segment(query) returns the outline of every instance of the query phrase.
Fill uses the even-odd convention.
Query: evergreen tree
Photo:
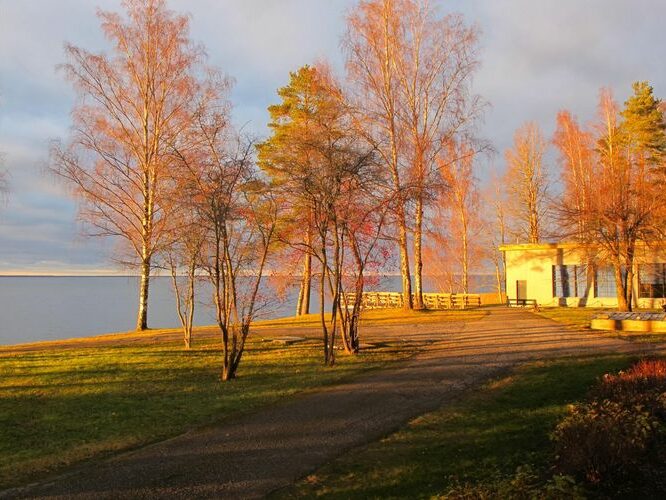
[[[634,82],[633,87],[634,94],[625,102],[625,108],[621,113],[624,120],[622,127],[630,154],[634,155],[639,159],[646,162],[650,166],[661,166],[666,156],[666,126],[660,107],[661,101],[653,96],[653,88],[646,82]]]
[[[269,175],[276,190],[280,192],[292,208],[290,217],[292,230],[300,235],[301,241],[294,241],[296,248],[302,248],[303,270],[296,315],[310,314],[310,295],[312,275],[312,256],[311,252],[313,224],[312,218],[313,210],[311,193],[316,190],[317,174],[321,161],[319,153],[322,138],[330,136],[331,129],[324,132],[340,113],[340,105],[333,97],[325,75],[317,68],[306,65],[291,73],[288,85],[277,90],[278,95],[281,99],[280,103],[269,106],[271,136],[258,146],[259,166]]]

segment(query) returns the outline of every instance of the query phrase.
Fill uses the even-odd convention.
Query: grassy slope
[[[427,324],[456,321],[473,321],[478,320],[488,315],[488,310],[484,308],[461,310],[436,310],[408,311],[401,309],[371,310],[364,312],[361,321],[361,327],[389,325],[404,325]],[[167,328],[165,329],[151,329],[139,333],[135,331],[111,333],[87,337],[73,338],[56,341],[48,341],[20,344],[16,346],[0,346],[0,354],[5,350],[29,350],[49,348],[76,347],[93,347],[105,345],[136,344],[144,344],[147,338],[155,341],[165,339],[180,340],[182,334],[179,328]],[[317,329],[321,327],[320,317],[316,313],[298,317],[287,317],[269,320],[257,321],[253,323],[252,331],[254,335],[259,336],[276,332],[280,335],[301,335],[308,332],[298,332],[299,328]],[[215,326],[194,327],[194,340],[195,344],[201,339],[215,339],[219,334],[219,329]]]
[[[277,494],[282,497],[323,495],[332,498],[382,498],[389,497],[424,498],[446,493],[450,488],[464,484],[489,486],[509,479],[520,465],[530,464],[537,470],[544,468],[550,459],[549,435],[555,424],[566,412],[567,404],[583,398],[589,386],[603,373],[627,367],[632,360],[625,356],[605,356],[594,358],[574,358],[552,362],[531,364],[517,369],[510,375],[486,385],[483,389],[448,407],[416,419],[402,430],[366,448],[350,452],[301,481],[292,489]]]
[[[399,309],[368,310],[363,312],[361,323],[364,326],[373,326],[393,324],[422,324],[452,321],[470,321],[480,319],[488,314],[487,310],[483,308],[455,310],[424,310],[420,311]],[[292,326],[311,327],[320,327],[320,317],[317,313],[296,317],[291,317],[260,321],[256,323],[256,327]]]
[[[327,369],[321,366],[321,350],[318,344],[309,342],[286,347],[257,342],[251,344],[240,368],[238,380],[223,384],[218,381],[220,352],[215,344],[201,345],[189,352],[182,349],[178,342],[143,345],[5,353],[0,356],[0,488],[16,484],[51,470],[77,461],[173,436],[200,425],[217,421],[276,401],[293,393],[332,383],[405,356],[410,353],[389,346],[353,357],[341,355],[335,368]]]
[[[259,323],[242,363],[237,380],[224,384],[219,382],[220,353],[214,328],[197,329],[194,350],[182,350],[178,330],[152,330],[144,334],[127,333],[35,344],[0,349],[0,488],[20,483],[69,464],[173,436],[195,427],[249,411],[300,391],[321,387],[403,358],[413,353],[413,346],[388,342],[382,348],[369,350],[356,357],[339,355],[336,368],[328,369],[321,367],[320,342],[310,341],[286,347],[260,341],[263,328],[286,327],[286,333],[298,335],[300,327],[319,327],[318,317],[311,315],[304,318],[287,318]],[[363,324],[410,324],[479,319],[488,313],[481,310],[406,312],[401,310],[369,311]]]
[[[616,309],[600,308],[577,308],[555,307],[553,308],[542,308],[537,314],[547,318],[552,319],[572,328],[581,329],[589,329],[591,320],[599,313],[605,313],[614,312]],[[666,342],[666,333],[650,333],[615,331],[606,332],[620,339],[639,342]],[[636,310],[636,312],[646,311],[649,312],[661,312],[653,308],[644,310]]]
[[[555,320],[568,326],[579,328],[589,328],[591,320],[593,317],[600,313],[606,313],[613,310],[605,308],[565,307],[544,307],[539,310],[537,314],[547,318]]]

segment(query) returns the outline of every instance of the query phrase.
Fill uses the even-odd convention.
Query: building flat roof
[[[583,248],[587,245],[575,242],[551,242],[547,243],[528,243],[506,244],[501,245],[498,247],[500,251],[515,251],[538,250],[568,249]],[[657,241],[647,244],[643,241],[636,241],[636,247],[658,247],[663,250],[666,245],[666,241]],[[596,245],[588,245],[592,246]]]
[[[582,247],[584,245],[574,242],[558,242],[554,243],[540,243],[536,244],[532,243],[504,244],[499,246],[500,251],[532,250],[566,249]]]

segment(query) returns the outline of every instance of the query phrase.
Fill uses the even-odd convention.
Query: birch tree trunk
[[[304,256],[303,274],[302,276],[298,300],[296,314],[297,316],[310,314],[310,300],[312,276],[311,265],[312,267],[312,256],[309,249],[312,247],[312,229],[310,226],[307,231],[306,244],[306,252]]]
[[[141,271],[139,291],[139,302],[136,326],[136,331],[145,331],[148,327],[147,322],[148,306],[149,288],[151,267],[150,256],[146,256],[142,262],[141,267]]]
[[[422,249],[423,229],[423,200],[421,196],[419,196],[416,203],[415,224],[413,237],[414,241],[414,299],[413,307],[416,309],[424,309],[423,296],[423,285],[422,281],[423,259]]]
[[[462,252],[462,286],[464,295],[469,293],[469,262],[468,237],[467,218],[463,209],[461,212],[461,220],[462,230],[461,234]]]
[[[404,210],[399,220],[399,239],[400,261],[400,268],[402,281],[403,303],[403,308],[408,309],[413,309],[412,293],[410,269],[408,249],[408,238]]]
[[[495,261],[494,265],[495,269],[496,287],[497,287],[498,299],[501,304],[503,298],[502,293],[502,288],[503,282],[500,269],[499,261]]]

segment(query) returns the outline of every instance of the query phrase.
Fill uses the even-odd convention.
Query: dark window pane
[[[586,297],[587,292],[588,288],[587,277],[587,269],[584,265],[576,266],[576,297]]]
[[[569,265],[552,265],[553,281],[553,296],[562,298],[573,297],[581,297],[585,295],[586,288],[586,274],[583,266]]]
[[[654,263],[652,264],[641,264],[639,267],[639,298],[666,298],[666,264],[662,263]]]
[[[597,268],[595,276],[595,297],[608,298],[613,298],[617,297],[617,289],[615,280],[614,269],[609,266]]]

